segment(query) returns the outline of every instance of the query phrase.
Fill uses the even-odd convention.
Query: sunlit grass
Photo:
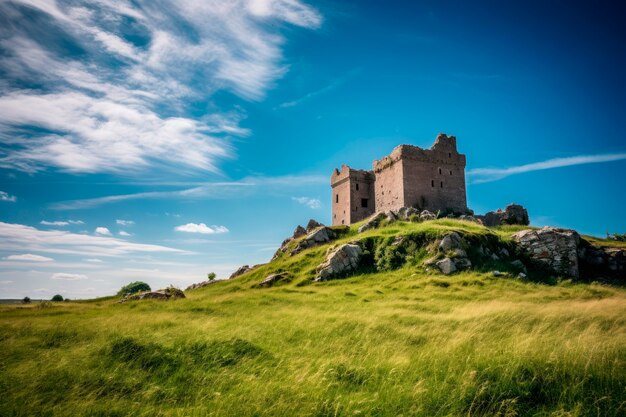
[[[50,309],[31,306],[0,306],[0,415],[183,416],[299,415],[472,416],[621,416],[626,414],[626,291],[620,288],[565,282],[555,285],[524,282],[508,277],[496,278],[487,273],[469,272],[446,277],[409,266],[389,272],[363,274],[343,280],[312,284],[308,279],[328,248],[320,247],[265,265],[238,278],[189,292],[187,299],[170,302],[151,301],[117,304],[114,299],[54,304]],[[368,232],[371,237],[398,228],[394,233],[429,232],[461,228],[472,233],[492,233],[477,225],[443,220],[426,224],[406,224]],[[287,269],[295,275],[293,282],[273,288],[252,288],[269,273]]]

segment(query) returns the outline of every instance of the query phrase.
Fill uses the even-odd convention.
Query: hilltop
[[[580,272],[578,279],[555,273],[522,250],[519,235],[542,231],[528,226],[485,227],[470,220],[444,219],[423,221],[407,215],[406,220],[381,218],[369,229],[364,221],[347,227],[311,226],[309,231],[297,230],[296,237],[287,240],[271,262],[249,269],[234,278],[185,292],[186,298],[173,301],[143,300],[119,304],[117,298],[55,304],[51,306],[0,306],[0,415],[141,415],[186,416],[277,415],[328,416],[350,415],[404,416],[598,416],[624,416],[626,404],[626,292],[623,286],[584,281],[586,253],[623,253],[624,243],[579,236]],[[327,258],[346,245],[360,254],[354,263],[349,253],[324,274]],[[457,270],[444,275],[440,262],[449,259]],[[557,264],[567,272],[570,265],[564,262]],[[326,234],[327,238],[310,239],[318,234]],[[620,284],[619,277],[606,281]]]

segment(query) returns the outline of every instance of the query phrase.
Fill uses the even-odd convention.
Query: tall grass
[[[363,274],[343,280],[312,284],[306,278],[324,256],[325,246],[280,260],[231,281],[222,282],[188,293],[188,299],[166,302],[148,301],[120,304],[108,298],[94,302],[56,304],[43,310],[28,306],[0,306],[0,416],[210,416],[293,415],[300,416],[621,416],[626,415],[626,290],[619,288],[566,282],[546,286],[472,271],[448,277],[424,273],[410,265],[392,271]],[[253,288],[266,274],[281,269],[291,271],[296,278],[292,282],[273,288]],[[460,227],[442,220],[441,228]]]

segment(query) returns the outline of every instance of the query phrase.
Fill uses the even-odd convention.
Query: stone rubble
[[[523,251],[532,259],[542,264],[553,273],[576,279],[579,278],[578,255],[578,246],[580,241],[580,237],[577,232],[573,230],[550,227],[547,226],[538,230],[523,230],[512,235],[513,240],[517,242]]]

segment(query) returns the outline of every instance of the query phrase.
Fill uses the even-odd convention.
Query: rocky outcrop
[[[291,255],[294,255],[302,251],[311,247],[326,243],[336,238],[335,232],[330,228],[322,226],[313,230],[303,238],[291,252]]]
[[[579,277],[578,248],[580,238],[577,232],[573,230],[547,227],[537,230],[523,230],[511,236],[518,244],[522,250],[528,257],[544,266],[553,273],[577,279]]]
[[[167,288],[154,291],[148,291],[132,294],[128,294],[121,299],[118,303],[123,303],[128,301],[143,300],[148,300],[148,299],[165,301],[183,298],[186,298],[184,292],[178,288],[172,287],[167,287]]]
[[[503,225],[529,225],[529,219],[527,210],[523,206],[516,204],[511,204],[506,207],[504,211],[500,209],[487,213],[483,216],[477,216],[486,227],[493,227]]]
[[[618,279],[623,282],[626,281],[626,249],[624,248],[594,246],[582,239],[578,250],[580,274],[582,279],[596,279],[601,280]]]
[[[281,281],[285,281],[289,280],[291,277],[290,273],[284,272],[280,272],[282,273],[277,273],[268,275],[263,281],[258,284],[258,286],[263,287],[270,287]]]
[[[403,207],[398,210],[396,214],[398,219],[404,221],[410,221],[412,217],[418,217],[420,213],[419,212],[418,210],[412,207]]]
[[[185,291],[194,290],[200,288],[202,288],[215,283],[219,281],[217,280],[207,280],[201,282],[192,284],[188,286],[185,290]]]
[[[359,227],[358,232],[359,233],[361,233],[371,229],[377,228],[380,224],[386,217],[385,213],[380,212],[370,217],[366,222],[366,223]]]
[[[244,274],[252,269],[252,268],[249,267],[249,265],[244,265],[240,267],[229,276],[229,279],[232,279]]]
[[[321,226],[325,226],[313,219],[310,219],[306,227],[306,232],[310,232],[315,229]]]
[[[355,270],[358,266],[363,253],[362,249],[357,244],[343,244],[329,253],[326,258],[325,262],[318,266],[315,281],[323,281],[342,276]]]
[[[292,236],[293,239],[296,239],[305,235],[306,235],[307,231],[306,229],[299,225],[295,228],[295,229]]]
[[[447,275],[452,273],[458,270],[462,270],[471,268],[472,264],[464,248],[468,245],[457,232],[452,232],[443,237],[439,243],[438,248],[439,251],[444,253],[448,256],[435,264],[441,272]]]

